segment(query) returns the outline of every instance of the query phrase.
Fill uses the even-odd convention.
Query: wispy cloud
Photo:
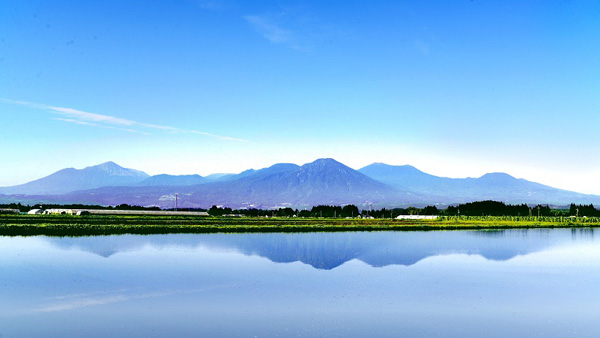
[[[280,11],[255,15],[257,14],[243,16],[250,27],[261,35],[270,42],[274,44],[283,45],[302,52],[312,52],[317,44],[323,43],[327,43],[332,40],[345,39],[348,33],[346,28],[322,20],[318,17],[302,6],[283,7]]]
[[[115,296],[93,298],[82,299],[74,301],[51,305],[46,307],[39,308],[37,311],[42,312],[52,312],[61,311],[84,307],[97,305],[101,305],[119,302],[126,301],[131,298],[126,296],[120,295]]]
[[[53,118],[56,120],[93,127],[113,129],[129,132],[148,134],[148,130],[157,130],[177,134],[194,134],[211,137],[223,140],[234,141],[247,142],[247,140],[227,136],[219,135],[203,131],[179,128],[170,126],[145,123],[113,116],[87,112],[71,108],[54,106],[23,101],[19,101],[2,98],[0,98],[1,102],[26,106],[42,110],[46,110],[53,114],[62,116]]]
[[[84,121],[75,120],[66,118],[61,118],[57,117],[52,119],[60,121],[73,123],[81,125],[92,126],[99,127],[101,126],[97,124]]]
[[[61,300],[73,299],[90,297],[96,295],[103,295],[107,294],[108,291],[102,290],[104,291],[96,291],[81,293],[75,293],[53,296],[43,298],[43,300],[48,300],[52,301]],[[122,293],[131,291],[133,289],[127,288],[123,288],[115,290],[111,291],[114,293]]]
[[[140,123],[130,120],[115,117],[106,115],[95,114],[70,108],[51,106],[43,107],[57,114],[73,118],[76,118],[83,121],[88,121],[107,124],[125,126],[131,126],[136,125]]]
[[[248,15],[244,17],[249,24],[268,40],[273,43],[290,43],[293,39],[292,33],[288,30],[284,29],[273,23],[268,21],[268,19],[264,17],[253,15]]]
[[[66,122],[87,126],[98,127],[102,128],[109,129],[124,131],[131,133],[138,133],[143,134],[150,135],[150,133],[138,131],[138,130],[127,128],[121,128],[98,124],[80,120],[65,118],[56,117],[52,119],[54,120]]]
[[[209,291],[217,289],[235,287],[239,284],[229,284],[215,285],[202,288],[186,290],[171,290],[146,293],[135,293],[131,291],[124,292],[122,289],[115,292],[103,292],[99,294],[98,292],[75,294],[49,298],[53,303],[32,310],[35,312],[55,312],[76,309],[84,307],[95,306],[140,299],[154,298],[159,297],[165,297],[174,295],[187,294]],[[53,302],[57,300],[59,302]]]

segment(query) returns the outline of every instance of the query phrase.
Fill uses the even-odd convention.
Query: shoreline
[[[294,218],[260,218],[196,217],[146,216],[83,216],[61,215],[1,215],[0,220],[0,236],[89,236],[130,234],[149,235],[153,234],[208,233],[276,233],[374,231],[404,231],[477,230],[534,229],[569,228],[589,228],[600,227],[600,218],[533,217],[481,216],[441,217],[435,220],[393,219],[342,219],[312,218],[308,219]]]

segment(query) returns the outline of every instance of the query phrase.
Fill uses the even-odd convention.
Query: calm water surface
[[[579,229],[545,230],[267,234],[213,234],[87,237],[77,238],[24,237],[0,237],[0,337],[383,337],[598,337],[600,329],[600,251],[599,230]]]

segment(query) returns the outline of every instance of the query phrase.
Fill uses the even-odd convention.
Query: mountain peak
[[[87,168],[91,168],[95,167],[101,169],[123,169],[123,167],[119,166],[119,165],[112,161],[108,161],[103,163],[93,166]]]
[[[124,168],[111,161],[93,166],[89,166],[83,169],[77,169],[69,168],[58,171],[48,176],[20,185],[4,188],[2,193],[17,194],[42,195],[51,195],[62,194],[78,190],[92,189],[107,186],[119,186],[136,184],[150,176],[144,172],[132,169]]]
[[[201,176],[197,174],[187,175],[179,175],[159,174],[147,178],[140,182],[139,185],[144,186],[187,186],[205,183],[206,179]]]
[[[358,170],[360,171],[365,170],[376,169],[381,170],[379,169],[386,170],[386,169],[393,170],[398,170],[415,171],[422,172],[415,167],[411,165],[392,165],[381,162],[375,162],[360,169]]]
[[[332,158],[321,158],[311,162],[304,165],[309,166],[344,166],[345,168],[345,165],[339,162]]]
[[[368,202],[395,206],[412,203],[454,203],[478,200],[501,200],[508,203],[541,203],[564,204],[573,203],[598,204],[600,196],[584,195],[557,189],[514,177],[502,172],[488,173],[478,178],[453,179],[435,176],[423,172],[410,165],[395,166],[377,162],[358,170],[353,169],[331,158],[321,158],[301,166],[288,163],[280,163],[258,170],[249,170],[240,174],[215,175],[207,179],[197,175],[157,175],[147,179],[148,175],[139,171],[122,167],[111,161],[81,169],[64,169],[48,176],[19,186],[0,188],[0,194],[23,195],[54,195],[71,194],[59,201],[75,201],[79,199],[102,204],[171,205],[171,201],[163,198],[174,192],[173,186],[192,206],[205,207],[215,204],[250,207],[308,206],[322,204],[349,204],[364,205]],[[88,190],[102,187],[102,190]]]
[[[96,172],[101,172],[113,176],[124,176],[145,178],[149,177],[149,175],[141,171],[136,170],[132,169],[124,168],[112,161],[108,161],[97,165],[84,168],[83,171]]]
[[[295,164],[291,163],[277,163],[267,168],[274,170],[282,170],[297,169],[299,166]]]
[[[490,173],[487,173],[480,177],[480,179],[487,180],[512,180],[516,179],[516,178],[506,173],[500,172],[494,172]]]
[[[383,163],[377,162],[359,169],[359,172],[364,174],[371,178],[392,186],[399,189],[404,190],[420,192],[430,192],[432,186],[437,186],[440,182],[440,178],[423,172],[416,168],[410,165],[390,165]]]
[[[279,174],[287,173],[295,171],[299,168],[299,166],[295,164],[287,163],[279,163],[266,168],[264,168],[257,171],[258,174],[266,175]]]

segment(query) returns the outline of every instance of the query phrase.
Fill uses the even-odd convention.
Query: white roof
[[[432,215],[400,215],[395,218],[397,219],[434,219],[438,218],[438,216]]]

